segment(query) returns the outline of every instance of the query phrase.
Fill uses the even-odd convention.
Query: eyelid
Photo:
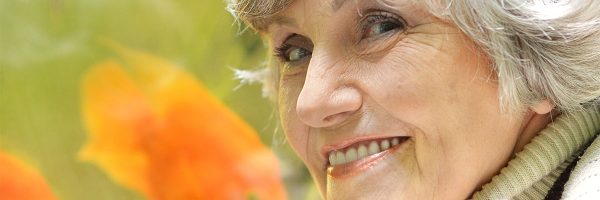
[[[285,34],[285,37],[281,37],[284,38],[280,40],[276,40],[275,43],[273,43],[275,47],[280,47],[284,45],[290,38],[296,35],[296,33],[288,33],[290,34]]]
[[[307,65],[311,58],[312,51],[313,45],[311,41],[307,38],[301,35],[293,34],[287,38],[279,47],[274,47],[274,54],[277,58],[281,64],[280,67],[284,68],[281,71],[283,74],[290,75],[296,74],[304,69],[303,65]],[[294,49],[303,49],[309,52],[309,55],[303,57],[297,60],[289,60],[289,53]]]
[[[275,48],[279,48],[286,45],[296,46],[311,50],[312,50],[313,45],[311,40],[306,37],[305,36],[294,33],[295,34],[291,34],[284,39],[281,43],[275,44],[274,50]]]
[[[293,46],[287,43],[289,39],[293,37],[298,34],[293,33],[286,36],[285,37],[281,42],[276,43],[273,48],[273,55],[278,58],[283,62],[287,62],[287,58],[285,58],[285,53]]]
[[[289,48],[293,47],[291,45],[287,44],[283,43],[285,44],[283,44],[279,46],[274,48],[273,51],[273,55],[279,59],[283,62],[288,62],[288,60],[285,55],[289,49]]]
[[[377,22],[383,22],[388,19],[392,19],[396,21],[403,26],[403,30],[404,29],[408,28],[408,24],[403,18],[398,15],[394,13],[382,10],[376,9],[370,9],[368,10],[367,10],[365,15],[360,20],[358,24],[357,31],[359,33],[360,39],[362,39],[364,35],[366,30],[372,25]]]

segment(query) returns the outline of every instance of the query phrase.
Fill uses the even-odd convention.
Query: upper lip
[[[342,140],[340,142],[324,145],[321,150],[321,154],[325,160],[328,160],[328,156],[330,152],[338,150],[343,149],[356,143],[362,142],[365,141],[375,140],[387,138],[402,137],[409,137],[408,135],[396,134],[381,134],[377,135],[373,134],[374,135],[363,135],[350,138]]]

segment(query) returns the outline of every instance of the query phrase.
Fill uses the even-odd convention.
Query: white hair
[[[431,13],[439,18],[452,22],[481,47],[492,62],[492,66],[497,74],[499,87],[499,95],[502,108],[512,111],[520,111],[542,100],[549,100],[560,112],[568,112],[580,109],[589,104],[597,104],[600,96],[600,1],[587,0],[421,0],[413,1],[427,7]],[[251,27],[260,30],[260,22],[264,19],[282,12],[293,0],[230,0],[229,9]],[[268,80],[274,76],[265,76],[266,87],[274,87],[277,80]]]

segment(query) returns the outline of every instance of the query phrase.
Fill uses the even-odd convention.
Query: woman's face
[[[280,115],[289,143],[308,167],[321,192],[329,199],[464,199],[499,171],[510,158],[525,120],[523,115],[500,113],[496,77],[490,63],[476,45],[453,25],[436,18],[410,0],[395,0],[382,5],[376,1],[330,0],[297,0],[266,28],[266,33],[281,63],[278,99]]]

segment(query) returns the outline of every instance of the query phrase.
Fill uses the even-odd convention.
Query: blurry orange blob
[[[13,200],[52,200],[56,199],[42,176],[34,169],[23,162],[7,154],[0,152],[0,199]]]
[[[123,63],[111,60],[103,62],[93,67],[84,78],[83,87],[83,114],[89,134],[89,141],[80,153],[82,159],[96,164],[108,173],[113,180],[140,192],[150,199],[245,199],[252,198],[264,200],[278,199],[287,199],[279,174],[278,161],[270,149],[263,145],[253,129],[211,94],[192,76],[180,68],[160,58],[112,44],[113,49],[122,57]]]

